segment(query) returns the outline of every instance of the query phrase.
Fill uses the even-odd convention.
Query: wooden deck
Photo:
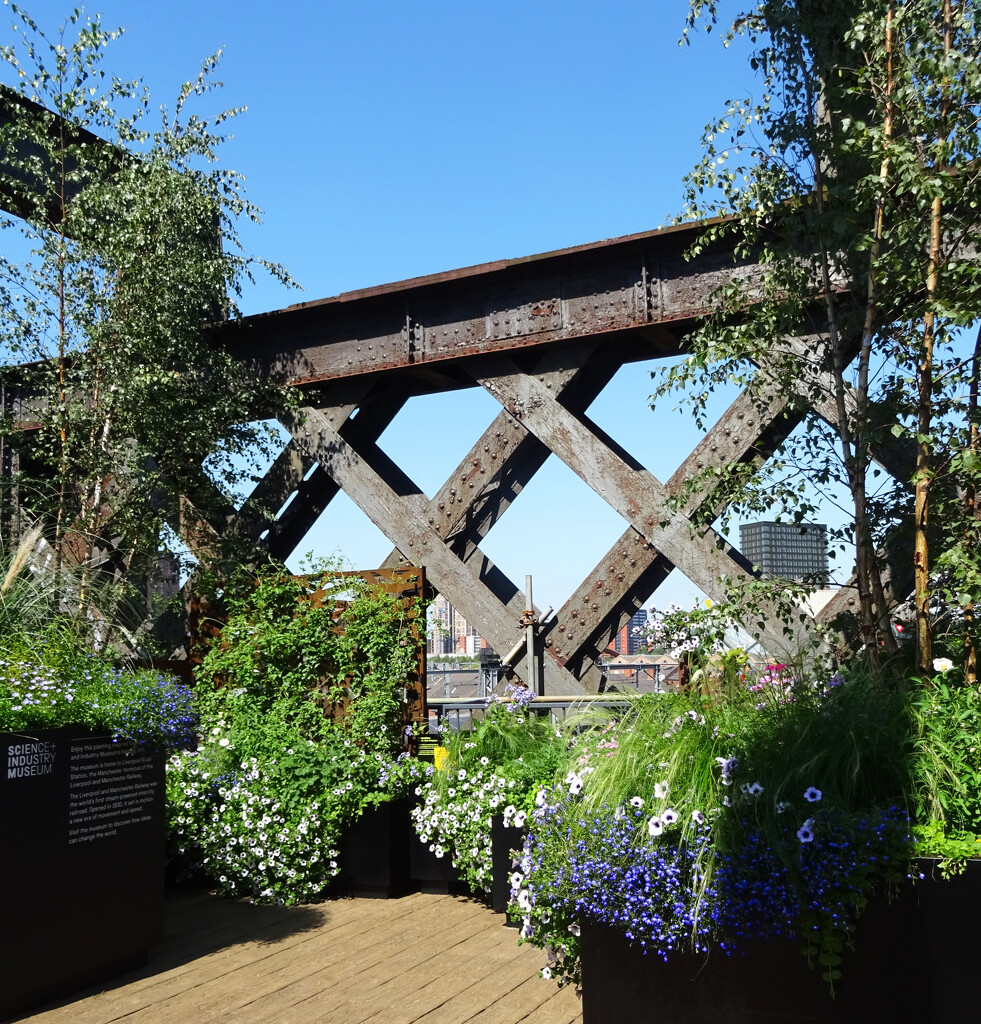
[[[297,908],[257,906],[194,892],[168,901],[165,939],[152,953],[148,966],[17,1020],[49,1024],[206,1024],[211,1021],[250,1024],[558,1024],[582,1021],[580,1003],[574,992],[537,977],[544,959],[541,950],[516,945],[516,931],[503,927],[503,919],[477,902],[450,896],[415,894],[396,900],[343,899]]]

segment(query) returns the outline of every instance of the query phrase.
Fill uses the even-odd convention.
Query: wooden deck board
[[[582,1013],[575,994],[537,976],[542,963],[541,951],[516,945],[516,934],[482,904],[454,897],[417,893],[398,900],[335,900],[300,908],[258,906],[197,893],[180,895],[167,903],[165,939],[153,950],[149,965],[68,1001],[62,1001],[16,1019],[34,1024],[260,1024],[577,1024]]]

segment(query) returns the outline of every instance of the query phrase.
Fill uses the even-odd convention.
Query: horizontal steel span
[[[505,260],[353,292],[250,317],[221,328],[222,339],[238,355],[271,376],[301,386],[383,371],[430,368],[452,375],[454,361],[606,335],[621,348],[624,361],[679,353],[684,334],[709,307],[711,293],[727,276],[753,273],[755,264],[734,262],[731,246],[708,249],[689,262],[685,255],[705,225],[693,224],[652,231],[515,260]]]

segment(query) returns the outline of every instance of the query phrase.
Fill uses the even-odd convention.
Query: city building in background
[[[441,595],[437,595],[428,611],[429,625],[427,641],[427,654],[436,656],[443,655],[462,655],[471,656],[480,654],[481,649],[486,646],[483,639],[473,626]]]
[[[764,576],[812,582],[817,586],[824,586],[828,579],[827,531],[825,525],[770,522],[759,522],[740,525],[740,547],[743,554]]]
[[[639,609],[613,638],[613,649],[617,655],[634,655],[641,649],[646,650],[646,639],[645,635],[648,622],[648,613],[646,609]]]

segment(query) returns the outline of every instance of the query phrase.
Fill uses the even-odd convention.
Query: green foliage
[[[684,389],[697,418],[703,415],[707,397],[723,380],[745,386],[761,414],[786,417],[788,435],[772,459],[723,469],[733,511],[809,519],[819,494],[835,501],[843,490],[851,496],[851,522],[838,539],[856,544],[861,625],[857,642],[871,656],[892,641],[876,550],[886,537],[909,527],[913,476],[929,481],[934,523],[958,592],[971,594],[976,574],[974,509],[958,503],[965,483],[976,478],[962,396],[977,385],[978,366],[957,349],[958,331],[981,314],[981,270],[966,240],[977,234],[981,209],[978,116],[981,105],[981,50],[973,5],[955,3],[947,16],[942,0],[893,4],[880,0],[852,0],[834,5],[762,0],[738,10],[724,42],[743,34],[755,45],[751,61],[762,82],[756,99],[738,100],[704,132],[704,157],[688,177],[685,218],[712,218],[693,253],[721,244],[735,246],[736,264],[716,296],[713,312],[692,334],[692,355],[663,374],[654,397]],[[726,4],[690,0],[688,30],[702,19],[711,27]],[[899,477],[894,485],[880,486],[872,459],[878,451]],[[893,582],[901,599],[909,589],[893,565]],[[788,433],[802,415],[804,428]]]
[[[927,686],[891,686],[857,670],[808,683],[786,666],[771,665],[728,695],[645,695],[612,712],[592,712],[577,723],[570,771],[532,814],[521,874],[513,884],[514,908],[525,915],[524,934],[550,953],[549,974],[567,981],[578,980],[578,927],[585,915],[618,928],[663,957],[685,948],[707,953],[720,940],[737,949],[742,939],[781,935],[803,939],[804,951],[833,988],[857,923],[872,894],[892,892],[909,874],[908,862],[915,856],[939,856],[942,874],[955,873],[978,849],[981,822],[978,697],[975,691],[938,676]]]
[[[372,590],[360,577],[338,573],[321,563],[311,575],[293,578],[282,566],[268,566],[256,573],[243,571],[224,594],[229,620],[208,648],[197,675],[204,738],[197,751],[172,760],[167,773],[170,848],[188,870],[203,871],[223,893],[291,903],[317,896],[338,870],[337,848],[343,830],[368,807],[401,795],[425,774],[424,767],[399,750],[406,678],[414,668],[418,641],[412,634],[412,621],[422,613],[381,590]]]
[[[235,225],[241,219],[256,221],[260,212],[245,198],[242,176],[215,166],[227,123],[240,109],[204,116],[193,111],[215,91],[218,54],[205,61],[198,76],[181,87],[174,109],[162,108],[157,128],[144,127],[150,101],[140,81],[124,82],[102,69],[104,54],[117,35],[74,10],[67,18],[64,35],[49,36],[24,10],[12,4],[18,38],[0,51],[17,86],[0,94],[9,122],[0,127],[0,162],[20,218],[0,214],[0,226],[23,237],[0,258],[0,348],[8,365],[3,378],[9,392],[27,395],[29,415],[40,426],[24,434],[10,421],[3,428],[21,452],[20,498],[50,525],[56,560],[89,561],[94,548],[115,552],[107,567],[129,574],[154,571],[162,524],[178,522],[178,495],[189,495],[203,519],[218,513],[239,480],[249,475],[249,457],[273,441],[256,420],[285,397],[270,381],[261,380],[214,339],[206,326],[238,315],[235,300],[257,267],[289,283],[283,268],[250,257],[241,249]],[[205,457],[217,489],[201,468]],[[56,115],[74,130],[60,130]]]
[[[191,691],[172,677],[153,672],[116,665],[99,636],[105,623],[95,615],[95,605],[90,604],[91,620],[63,612],[66,594],[76,593],[81,581],[65,568],[58,574],[47,567],[45,544],[38,529],[26,531],[17,547],[0,559],[0,732],[82,726],[124,740],[161,748],[184,748],[195,742],[197,718]]]
[[[447,855],[474,891],[490,891],[492,877],[491,852],[491,817],[502,814],[506,824],[522,828],[535,805],[536,796],[562,773],[568,756],[566,741],[547,717],[540,717],[527,705],[530,692],[509,687],[504,700],[492,697],[482,716],[474,720],[471,728],[448,737],[446,755],[429,781],[416,791],[422,800],[412,813],[418,838],[439,856]]]

